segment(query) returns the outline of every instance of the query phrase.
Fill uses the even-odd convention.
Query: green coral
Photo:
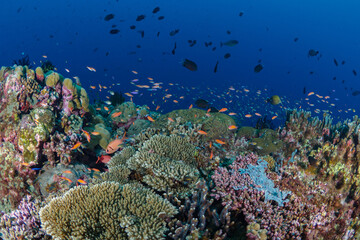
[[[28,163],[36,161],[38,159],[38,155],[37,148],[39,146],[40,142],[42,142],[46,141],[49,137],[49,132],[46,128],[45,125],[40,122],[35,121],[35,125],[33,124],[27,124],[21,127],[19,132],[18,139],[18,146],[21,151],[22,151],[24,159],[24,161]],[[32,119],[30,115],[26,115],[22,117],[24,118],[28,118]],[[23,119],[23,120],[24,122],[29,120]]]

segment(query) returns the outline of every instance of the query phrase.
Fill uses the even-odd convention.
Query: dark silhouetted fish
[[[342,62],[342,66],[343,65],[346,63],[344,59]]]
[[[116,34],[120,32],[120,30],[116,29],[111,29],[110,32],[110,34]]]
[[[212,44],[211,40],[210,42],[204,42],[205,46],[208,47],[212,45]]]
[[[195,106],[196,106],[203,109],[208,109],[210,106],[209,102],[203,99],[197,99],[195,102]]]
[[[197,64],[194,62],[190,60],[186,59],[184,59],[181,64],[185,67],[191,71],[196,71],[197,69]]]
[[[132,30],[133,30],[137,27],[135,25],[131,25],[130,28]]]
[[[333,80],[336,80],[336,77],[333,77]]]
[[[308,57],[312,57],[317,55],[317,54],[320,52],[313,49],[310,49],[308,52]]]
[[[227,34],[230,35],[231,33],[231,31],[227,30]]]
[[[216,47],[214,47],[213,46],[212,51],[215,51],[216,49]]]
[[[244,12],[240,12],[239,15],[241,18],[244,14]]]
[[[109,54],[109,52],[105,52],[107,53],[104,55],[108,56]]]
[[[154,14],[155,14],[160,11],[160,7],[155,7],[152,12]]]
[[[145,19],[145,15],[139,15],[138,17],[137,15],[136,21],[141,21]]]
[[[223,45],[232,47],[233,46],[237,45],[239,42],[236,40],[230,40],[228,41],[223,43],[222,41],[220,44],[220,46],[224,46]]]
[[[263,68],[263,65],[261,64],[259,64],[254,67],[254,71],[255,73],[259,73]]]
[[[296,42],[299,40],[298,36],[297,38],[296,36],[293,41]]]
[[[334,63],[337,67],[338,65],[338,63],[336,59],[334,57]]]
[[[188,40],[189,46],[192,47],[196,44],[196,40]]]
[[[355,77],[356,75],[357,77],[357,73],[355,69],[352,70],[352,71]]]
[[[137,44],[139,45],[136,45],[137,48],[141,48],[141,45]]]
[[[113,14],[109,14],[105,16],[104,19],[106,21],[108,21],[114,18],[115,15]]]
[[[158,20],[163,20],[164,18],[164,16],[160,16],[159,15]]]
[[[352,96],[356,96],[360,95],[360,91],[356,90],[357,91],[352,92]]]
[[[144,31],[142,30],[137,31],[140,33],[142,38],[144,37]]]
[[[175,41],[174,47],[172,51],[172,54],[175,55],[176,46],[176,42]]]
[[[114,24],[110,27],[115,28],[118,26],[115,24]]]
[[[179,29],[176,29],[172,31],[168,34],[171,36],[175,36],[179,31]]]
[[[218,72],[217,71],[218,65],[219,62],[217,61],[215,66],[214,69],[214,73]]]
[[[224,56],[225,59],[227,59],[231,57],[231,54],[230,53],[226,53]]]
[[[306,87],[304,87],[303,90],[303,94],[306,94]]]
[[[159,37],[160,33],[161,32],[157,32],[157,37]]]

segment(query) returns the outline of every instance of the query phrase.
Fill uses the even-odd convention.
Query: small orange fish
[[[238,114],[235,114],[237,113],[232,112],[227,115],[233,116]]]
[[[91,170],[96,172],[100,172],[100,170],[95,168],[88,168],[88,170]]]
[[[72,174],[72,171],[68,170],[66,170],[62,172],[65,173]]]
[[[43,58],[47,58],[47,56],[45,55],[42,56]]]
[[[211,110],[210,107],[207,111],[208,114]]]
[[[227,144],[225,142],[219,139],[216,139],[215,141],[220,144],[222,145]]]
[[[231,125],[227,128],[230,130],[237,129],[238,127],[234,125]]]
[[[71,149],[72,150],[74,150],[80,147],[82,143],[81,142],[77,142]]]
[[[160,108],[159,104],[156,108],[156,111]]]
[[[152,122],[156,121],[150,116],[147,116],[147,119]]]
[[[72,183],[72,179],[71,181],[70,179],[66,177],[61,176],[58,178],[60,178],[69,182],[70,183]]]
[[[168,117],[168,120],[172,122],[175,122],[172,118]]]
[[[246,114],[245,117],[247,118],[251,118],[253,116],[250,114]]]
[[[134,74],[138,74],[138,72],[134,70],[131,72]]]
[[[105,106],[104,105],[104,110],[109,111],[109,108]]]
[[[95,131],[90,133],[93,135],[100,135],[100,133]]]
[[[31,164],[27,163],[21,163],[21,165],[25,166],[29,166]]]
[[[96,86],[90,86],[91,89],[96,89]]]
[[[177,100],[173,100],[174,103],[178,103],[178,101]]]
[[[278,116],[276,116],[276,115],[271,118],[273,120],[277,118]]]
[[[213,152],[212,150],[209,158],[212,159],[213,157]]]
[[[229,109],[226,108],[222,108],[218,111],[221,112],[225,112]]]
[[[82,130],[85,135],[88,142],[90,142],[91,138],[91,137],[89,133],[90,132],[88,132],[84,130]]]
[[[121,115],[123,113],[121,112],[116,112],[112,114],[112,117],[115,118]]]
[[[70,71],[66,68],[65,67],[65,71],[69,73]]]
[[[199,130],[198,133],[202,135],[207,135],[207,132],[203,131],[204,130]]]
[[[124,93],[125,95],[129,97],[133,97],[133,95],[129,93]]]
[[[212,142],[209,143],[209,148],[212,148]]]
[[[81,184],[87,184],[87,182],[81,179],[76,180]]]
[[[189,107],[189,109],[193,108],[193,104],[192,103]]]
[[[314,94],[314,92],[310,92],[310,94],[309,92],[307,96],[310,96]]]
[[[109,154],[111,154],[115,152],[119,149],[121,144],[123,144],[123,142],[127,139],[126,136],[126,132],[125,132],[122,138],[123,139],[118,139],[118,138],[109,143],[106,149],[106,153]]]
[[[211,117],[211,114],[209,113],[204,114],[208,117]]]
[[[255,113],[255,115],[261,117],[262,115],[258,113]]]
[[[96,72],[96,69],[92,67],[87,66],[87,68],[89,71]]]

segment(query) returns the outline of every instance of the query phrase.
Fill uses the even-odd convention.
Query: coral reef
[[[40,216],[42,225],[46,232],[55,238],[68,239],[72,238],[91,239],[112,239],[116,240],[123,239],[164,239],[164,233],[167,229],[165,225],[165,219],[173,217],[177,212],[176,208],[169,202],[153,192],[154,191],[145,188],[139,184],[127,184],[123,185],[113,182],[105,182],[91,186],[80,186],[70,190],[62,196],[53,199],[44,207],[40,211]]]
[[[164,191],[173,192],[176,196],[185,197],[194,187],[199,176],[199,172],[196,168],[195,151],[196,151],[195,147],[188,142],[182,137],[174,135],[169,136],[155,135],[145,142],[142,146],[127,162],[129,168],[140,173],[143,176],[142,181],[158,191]]]
[[[8,214],[3,215],[0,219],[0,235],[2,239],[50,239],[50,236],[46,236],[45,232],[41,228],[39,213],[40,208],[42,205],[41,201],[37,200],[33,200],[29,194],[28,196],[24,197],[17,208],[17,209]]]

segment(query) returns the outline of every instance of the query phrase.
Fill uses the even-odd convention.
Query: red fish
[[[119,149],[121,144],[127,139],[125,135],[126,135],[126,132],[125,132],[122,139],[120,139],[118,138],[109,143],[106,149],[106,153],[109,154],[111,154],[115,152]]]
[[[99,155],[97,162],[96,163],[100,162],[104,163],[108,163],[111,159],[111,156],[107,155],[101,155],[100,157]]]

